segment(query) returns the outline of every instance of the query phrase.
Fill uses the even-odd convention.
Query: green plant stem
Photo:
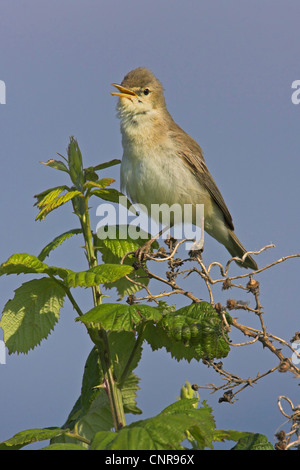
[[[90,326],[87,328],[90,336],[97,348],[104,376],[104,385],[109,401],[110,405],[115,429],[117,430],[126,425],[121,393],[113,376],[113,368],[110,353],[108,338],[106,330],[102,328],[95,328]],[[90,268],[97,266],[98,264],[93,242],[93,237],[91,228],[88,203],[89,199],[86,195],[84,201],[84,210],[82,203],[80,212],[75,211],[79,217],[83,231],[85,242],[87,258]],[[97,306],[102,303],[102,294],[99,286],[92,286],[94,305]]]
[[[54,275],[49,275],[54,281],[64,289],[74,309],[75,309],[79,316],[83,315],[83,313],[75,300],[69,288],[65,285],[63,281],[61,281],[53,276]]]
[[[142,344],[144,339],[143,335],[145,329],[146,323],[142,323],[142,324],[139,329],[137,337],[133,348],[126,364],[122,373],[121,377],[119,381],[119,386],[121,387],[127,378],[128,377],[131,366],[131,364],[138,349]]]

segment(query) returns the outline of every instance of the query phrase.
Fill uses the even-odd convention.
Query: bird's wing
[[[206,165],[201,148],[195,140],[193,139],[176,124],[171,123],[176,126],[175,131],[172,136],[176,142],[179,151],[178,155],[196,176],[200,184],[206,188],[211,196],[222,212],[228,226],[232,231],[234,228],[232,218],[224,200],[219,190]]]

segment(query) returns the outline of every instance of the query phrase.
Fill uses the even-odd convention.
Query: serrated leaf
[[[161,414],[171,415],[175,415],[180,414],[184,412],[187,416],[194,418],[199,422],[189,429],[189,433],[197,443],[198,448],[204,449],[206,447],[213,448],[213,443],[215,432],[215,423],[214,418],[212,414],[212,408],[207,405],[205,400],[200,408],[195,408],[195,404],[197,404],[198,400],[197,398],[189,399],[185,398],[174,403],[170,405],[161,412]]]
[[[96,236],[94,242],[96,250],[101,252],[103,263],[110,263],[119,264],[122,258],[129,252],[134,252],[139,248],[144,245],[145,242],[151,238],[151,235],[144,232],[141,233],[141,238],[134,240],[128,236],[128,225],[117,225],[108,227],[111,232],[117,234],[115,238],[100,239]],[[123,278],[118,281],[113,283],[106,283],[105,288],[109,289],[116,288],[121,299],[126,295],[133,294],[141,289],[142,287],[125,278]],[[147,286],[149,282],[149,278],[143,269],[139,268],[138,270],[135,269],[128,277],[142,285]],[[123,263],[124,264],[131,266],[138,260],[131,256],[125,259]],[[158,243],[154,242],[151,249],[158,248]]]
[[[274,449],[271,443],[270,443],[265,435],[257,433],[245,433],[245,436],[239,439],[238,443],[230,450],[274,450]]]
[[[55,323],[58,321],[60,309],[63,305],[65,293],[64,289],[57,284],[52,278],[42,278],[29,281],[23,284],[19,288],[15,290],[15,295],[13,299],[8,301],[5,305],[0,323],[0,327],[4,330],[4,340],[10,354],[15,352],[22,353],[26,353],[40,343],[42,339],[46,338],[54,327]]]
[[[78,229],[73,229],[66,232],[56,237],[48,244],[44,247],[38,256],[39,261],[44,261],[44,260],[50,253],[52,251],[69,238],[75,235],[82,233],[82,229],[76,228]]]
[[[202,424],[201,418],[199,418],[202,413],[198,410],[193,409],[193,416],[184,413],[164,414],[162,413],[155,417],[135,422],[129,425],[124,427],[116,433],[106,432],[97,433],[94,438],[91,444],[91,450],[169,450],[182,449],[181,442],[185,440],[186,436],[186,431],[194,429]]]
[[[164,315],[161,321],[156,324],[147,324],[145,330],[144,336],[154,350],[164,347],[172,356],[178,360],[185,359],[189,361],[193,359],[199,360],[205,358],[211,359],[216,358],[226,357],[229,351],[229,347],[228,342],[224,339],[221,319],[216,311],[211,305],[206,302],[199,302],[180,309],[174,312],[168,313]],[[230,323],[230,318],[228,315],[228,320]]]
[[[104,264],[89,269],[89,270],[81,272],[73,272],[68,275],[65,281],[68,287],[89,287],[101,284],[107,282],[115,281],[128,274],[133,270],[133,268],[125,265]]]
[[[120,382],[124,369],[128,362],[133,350],[135,350],[134,356],[131,359],[130,366],[128,370],[128,373],[132,372],[137,366],[141,358],[142,352],[142,345],[137,347],[136,342],[136,336],[134,332],[130,331],[108,331],[108,337],[111,354],[111,360],[113,365],[114,375],[117,382]]]
[[[78,433],[83,437],[87,439],[91,440],[96,433],[100,431],[104,431],[109,430],[113,427],[113,421],[108,397],[104,389],[100,389],[95,397],[92,402],[87,412],[78,420],[76,425]]]
[[[66,443],[68,442],[64,443],[51,444],[48,446],[41,449],[39,450],[53,450],[57,451],[61,450],[65,451],[66,450],[74,451],[79,450],[89,450],[81,445],[73,443]]]
[[[47,201],[49,202],[59,195],[62,191],[70,189],[65,185],[61,186],[59,186],[47,189],[40,193],[33,196],[38,200],[34,203],[34,207],[36,205],[41,208],[45,203],[46,205]]]
[[[104,188],[115,182],[115,179],[111,178],[102,178],[104,179],[99,179],[96,181],[87,181],[84,185],[85,188],[93,189],[94,188]]]
[[[8,260],[0,265],[0,276],[6,274],[8,275],[13,274],[40,273],[38,274],[58,275],[63,279],[72,271],[64,268],[49,266],[43,262],[33,255],[25,253],[17,253],[12,255]]]
[[[129,199],[123,194],[117,190],[113,188],[105,188],[101,189],[94,189],[90,194],[98,197],[104,200],[109,201],[115,203],[124,203],[125,207],[136,215],[137,213],[133,205]]]
[[[51,159],[46,162],[41,162],[42,164],[58,170],[67,172],[68,174],[69,172],[69,171],[67,167],[62,161],[58,160]]]
[[[41,261],[36,257],[32,255],[25,253],[16,253],[10,257],[7,261],[1,264],[0,269],[0,276],[5,274],[9,275],[10,274],[33,273],[44,273],[48,266]]]
[[[146,305],[131,305],[113,304],[107,303],[95,307],[85,314],[75,319],[84,323],[93,323],[98,324],[105,329],[114,330],[123,330],[130,331],[136,328],[138,324],[144,321],[158,321],[161,317],[161,312],[159,308]]]
[[[122,399],[125,413],[140,414],[142,413],[142,410],[137,407],[136,402],[137,392],[140,388],[138,384],[140,379],[132,372],[124,382],[121,389]]]
[[[65,433],[69,430],[68,429],[54,428],[46,428],[42,429],[30,429],[22,431],[16,434],[11,438],[7,440],[0,443],[0,450],[19,449],[29,444],[39,441],[47,440]]]
[[[38,204],[42,208],[38,215],[37,215],[35,220],[42,220],[51,212],[75,197],[81,194],[81,192],[77,190],[73,190],[75,191],[69,191],[65,194],[62,196],[57,196],[52,200]]]
[[[103,383],[103,373],[98,352],[95,346],[91,351],[85,364],[80,397],[76,402],[63,427],[73,428],[75,423],[77,423],[77,430],[80,430],[80,435],[90,440],[95,433],[101,430],[109,430],[114,426],[106,392],[98,386]],[[135,344],[135,335],[131,332],[121,331],[123,332],[108,332],[108,339],[111,359],[113,367],[113,372],[118,382]],[[136,405],[136,393],[138,389],[138,379],[135,375],[131,373],[128,378],[119,388],[121,392],[125,413],[131,413],[138,414],[142,412]],[[129,373],[136,367],[141,356],[141,347],[138,347],[130,364]],[[53,440],[52,442],[79,442],[67,436],[63,436]]]
[[[85,181],[92,181],[96,182],[99,178],[96,172],[109,167],[116,165],[121,163],[121,160],[115,159],[112,160],[95,166],[91,166],[85,169],[84,170],[84,175]]]

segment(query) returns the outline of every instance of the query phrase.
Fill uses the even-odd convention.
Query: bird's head
[[[112,85],[118,89],[118,92],[111,92],[111,94],[120,98],[117,108],[121,117],[125,114],[135,116],[141,114],[148,114],[165,108],[165,101],[163,93],[163,88],[160,82],[151,71],[143,67],[139,67],[129,72],[124,78],[121,84],[114,84]]]

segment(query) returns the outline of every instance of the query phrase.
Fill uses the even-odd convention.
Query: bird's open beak
[[[133,96],[138,96],[136,93],[131,90],[121,86],[122,85],[115,84],[113,83],[112,85],[117,88],[120,92],[111,92],[111,95],[118,96],[122,98],[124,97],[130,99],[131,101]]]

